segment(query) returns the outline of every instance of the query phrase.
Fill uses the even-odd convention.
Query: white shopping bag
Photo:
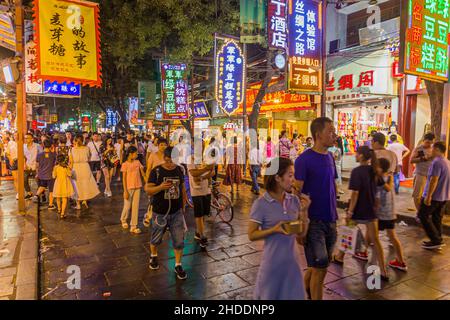
[[[356,249],[358,230],[359,230],[357,227],[341,226],[340,229],[339,241],[338,246],[339,250],[344,252],[346,253],[355,254],[355,249]]]

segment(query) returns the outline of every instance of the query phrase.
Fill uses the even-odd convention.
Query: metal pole
[[[326,18],[327,0],[323,0],[321,5],[322,7],[322,85],[321,108],[321,116],[324,117],[326,116],[326,73],[327,55],[326,44],[327,46],[326,37]]]
[[[24,128],[24,115],[26,99],[24,87],[24,64],[25,62],[24,57],[23,34],[23,15],[22,0],[15,0],[15,10],[16,40],[16,57],[20,58],[20,63],[18,64],[20,77],[16,84],[16,98],[17,102],[16,109],[16,121],[18,137],[17,145],[18,165],[18,208],[20,213],[25,212],[24,185],[24,132],[26,128]]]
[[[244,158],[243,156],[244,162],[244,166],[247,162],[246,148],[247,128],[247,115],[246,98],[247,78],[247,72],[245,67],[244,69],[243,90],[243,132],[244,130],[243,139],[243,148]],[[247,46],[245,42],[243,45],[243,51],[244,61],[247,61]],[[244,174],[246,177],[246,167],[244,167]]]

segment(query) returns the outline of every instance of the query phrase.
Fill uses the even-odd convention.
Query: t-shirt
[[[376,219],[375,210],[376,186],[375,174],[372,167],[368,165],[362,165],[352,170],[349,185],[349,190],[358,191],[359,193],[356,205],[353,214],[352,219],[357,220],[371,220]]]
[[[38,169],[37,178],[43,180],[50,180],[52,179],[52,175],[53,169],[55,165],[56,159],[56,154],[52,152],[42,152],[37,155],[36,161],[38,165]]]
[[[209,186],[209,179],[202,179],[201,182],[195,182],[194,177],[191,175],[190,170],[193,169],[198,169],[202,167],[199,165],[192,164],[188,164],[187,166],[189,171],[189,179],[190,191],[192,196],[201,196],[211,194],[211,190]],[[207,176],[208,173],[203,174]]]
[[[377,186],[377,193],[376,198],[379,199],[379,207],[376,213],[377,218],[381,220],[394,220],[396,219],[394,203],[394,190],[386,191],[383,185],[388,182],[389,177],[384,177],[379,180]]]
[[[295,178],[304,182],[302,193],[310,196],[312,202],[309,211],[309,218],[312,220],[320,220],[326,222],[335,222],[338,218],[336,206],[336,192],[335,179],[338,177],[333,157],[331,153],[323,154],[318,153],[311,149],[307,149],[295,160]]]
[[[427,197],[430,181],[432,176],[439,177],[437,185],[435,191],[432,196],[432,200],[441,202],[450,200],[450,161],[443,157],[436,157],[433,161],[429,169],[426,186],[424,190],[423,197]]]
[[[432,159],[430,159],[430,160],[417,163],[415,163],[415,174],[418,175],[422,176],[426,176],[428,175],[428,171],[432,163]],[[419,152],[423,152],[423,155],[429,157],[432,155],[432,149],[431,147],[426,149],[421,145],[420,144],[413,152],[413,156],[418,158]]]
[[[153,212],[166,215],[169,210],[169,214],[173,214],[177,212],[181,209],[183,204],[182,193],[184,181],[184,177],[183,172],[180,166],[176,166],[174,170],[166,170],[163,166],[158,166],[151,171],[148,183],[152,183],[156,185],[159,185],[167,181],[172,181],[173,187],[167,190],[163,190],[153,196],[152,204],[153,208]],[[170,206],[170,212],[169,209],[169,204]]]
[[[396,154],[392,151],[384,149],[379,149],[381,150],[375,150],[375,152],[377,159],[383,158],[388,160],[390,163],[389,173],[394,173],[398,172],[397,168],[398,164],[398,160]]]
[[[387,148],[387,150],[389,150],[395,153],[397,157],[398,165],[402,165],[402,161],[403,155],[404,152],[408,151],[408,147],[407,149],[404,145],[397,142],[390,144]]]
[[[127,175],[127,181],[126,181],[128,190],[129,189],[138,189],[142,187],[142,182],[141,178],[140,169],[143,169],[143,167],[139,160],[133,160],[132,162],[126,161],[122,163],[121,172],[126,173]]]
[[[100,161],[100,157],[101,151],[100,149],[102,145],[102,142],[100,141],[95,142],[95,146],[93,141],[92,141],[87,144],[87,146],[90,151],[90,160],[88,161]]]

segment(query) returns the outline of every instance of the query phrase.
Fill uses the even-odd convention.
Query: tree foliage
[[[204,56],[210,53],[214,44],[213,32],[236,33],[238,27],[239,15],[238,4],[236,0],[98,0],[101,6],[103,88],[89,91],[89,98],[94,99],[99,106],[104,110],[110,105],[119,112],[121,119],[119,126],[123,129],[129,129],[126,120],[126,110],[124,103],[126,96],[137,95],[137,80],[152,80],[156,79],[157,65],[153,60],[159,58],[171,61],[181,61],[190,63],[195,56]]]

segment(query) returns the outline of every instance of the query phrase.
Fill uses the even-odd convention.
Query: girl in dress
[[[305,294],[300,251],[298,244],[302,244],[308,228],[308,209],[311,202],[308,196],[302,195],[300,199],[292,193],[294,181],[294,167],[291,159],[279,158],[273,160],[270,164],[279,162],[278,172],[273,175],[267,175],[264,180],[266,193],[254,202],[251,211],[251,217],[248,228],[248,234],[251,241],[264,240],[264,249],[262,259],[258,273],[255,287],[254,298],[262,300],[305,300]],[[285,225],[292,222],[296,223],[298,228],[293,228],[294,224]]]
[[[62,219],[66,217],[66,210],[68,198],[73,197],[74,191],[71,179],[72,175],[72,171],[68,165],[67,160],[63,154],[57,156],[56,166],[53,169],[52,175],[55,180],[53,191],[53,197],[56,198],[58,211]]]

